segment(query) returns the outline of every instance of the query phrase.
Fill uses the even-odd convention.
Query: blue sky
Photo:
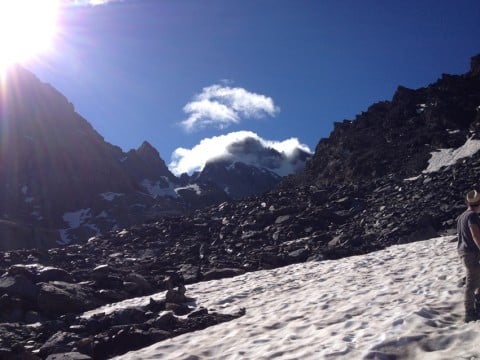
[[[183,154],[205,140],[241,131],[252,132],[273,143],[295,138],[313,150],[321,138],[329,136],[334,122],[353,118],[377,101],[390,100],[398,85],[416,88],[432,83],[444,73],[461,74],[469,69],[470,58],[480,52],[480,0],[420,0],[416,1],[352,0],[144,0],[98,1],[94,7],[88,0],[76,1],[62,10],[60,20],[61,30],[52,51],[24,64],[43,81],[50,83],[63,93],[106,140],[126,150],[138,147],[145,139],[156,147],[168,165],[176,148],[183,148]],[[208,158],[208,147],[197,147],[197,158]]]

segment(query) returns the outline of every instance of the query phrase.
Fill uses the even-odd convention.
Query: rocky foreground
[[[290,190],[279,190],[241,201],[225,203],[182,217],[168,218],[90,239],[87,243],[46,250],[20,250],[0,253],[0,322],[0,349],[3,358],[14,358],[20,354],[25,358],[47,358],[59,353],[78,352],[97,359],[106,358],[182,333],[195,330],[237,317],[243,314],[217,314],[201,308],[203,299],[183,299],[161,303],[152,302],[148,307],[85,319],[79,314],[105,304],[173,288],[169,279],[181,279],[180,283],[190,284],[196,282],[233,276],[249,271],[272,268],[310,260],[334,259],[373,251],[395,244],[421,240],[454,231],[455,218],[463,209],[463,192],[477,184],[476,174],[480,167],[480,155],[475,155],[455,165],[408,180],[388,176],[376,181],[321,189],[313,186]]]

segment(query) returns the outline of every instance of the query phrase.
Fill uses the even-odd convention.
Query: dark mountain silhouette
[[[52,229],[62,227],[62,216],[66,209],[77,209],[89,206],[93,196],[108,191],[122,193],[132,192],[140,190],[131,177],[123,170],[119,161],[123,153],[119,148],[106,143],[87,121],[75,112],[72,104],[50,85],[42,83],[32,74],[18,66],[10,72],[4,82],[0,99],[1,114],[0,129],[2,144],[0,151],[0,161],[2,165],[0,169],[0,212],[3,218],[40,227]],[[37,238],[37,242],[48,241],[52,239]]]

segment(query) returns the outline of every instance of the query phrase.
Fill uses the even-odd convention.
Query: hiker
[[[458,218],[457,224],[458,242],[457,249],[466,270],[466,283],[464,296],[465,314],[465,322],[469,322],[479,320],[480,309],[476,309],[475,304],[475,292],[480,286],[480,216],[476,213],[480,213],[480,192],[473,190],[467,193],[466,198],[467,209]]]

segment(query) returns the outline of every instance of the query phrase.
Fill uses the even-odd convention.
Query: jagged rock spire
[[[469,74],[472,76],[479,76],[480,74],[480,54],[477,55],[472,57],[471,60],[471,66]]]

